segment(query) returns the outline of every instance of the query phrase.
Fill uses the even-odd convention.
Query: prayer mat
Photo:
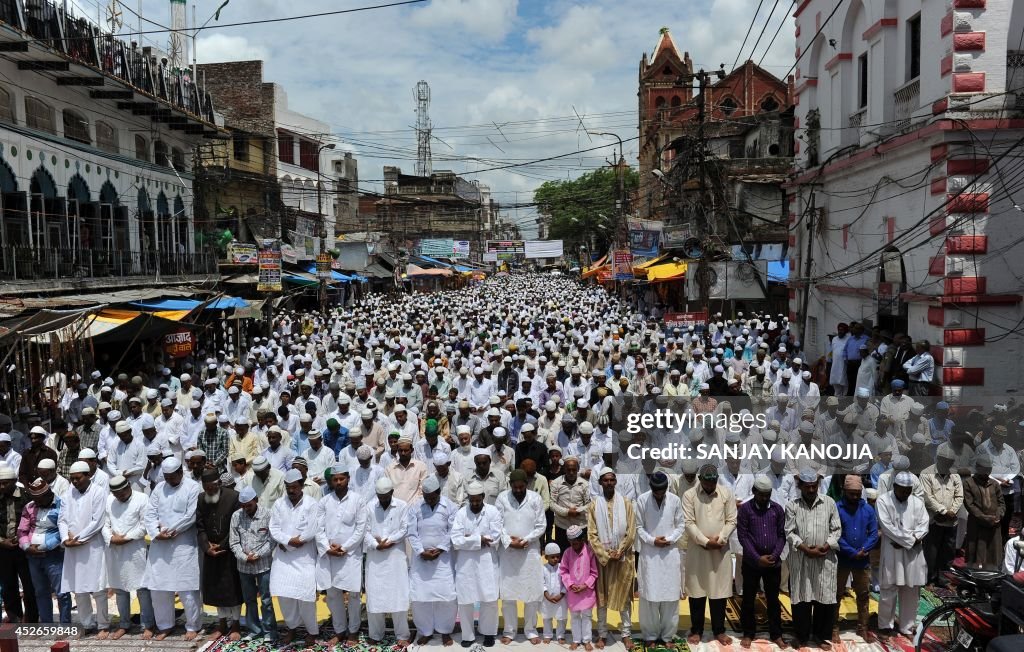
[[[349,647],[342,642],[333,647],[329,647],[322,641],[311,647],[304,646],[302,639],[297,636],[295,640],[286,647],[274,645],[264,638],[245,639],[238,641],[230,641],[227,636],[221,638],[207,648],[205,652],[276,652],[280,650],[287,650],[297,652],[397,652],[396,639],[392,636],[386,636],[380,645],[369,645],[365,635],[361,635],[358,645]]]

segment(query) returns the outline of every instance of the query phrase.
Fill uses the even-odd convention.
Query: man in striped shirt
[[[818,492],[819,476],[816,470],[806,467],[798,475],[800,497],[786,505],[786,535],[792,549],[788,559],[790,571],[790,595],[796,639],[793,646],[799,648],[808,643],[813,635],[822,650],[832,650],[831,638],[837,600],[837,552],[843,528],[833,499]]]
[[[255,490],[247,486],[240,491],[239,500],[241,508],[232,514],[230,527],[229,546],[235,556],[240,578],[248,628],[257,637],[266,635],[274,645],[278,637],[276,620],[269,583],[273,547],[269,529],[270,511],[259,503]],[[257,610],[257,592],[261,600],[262,611]]]

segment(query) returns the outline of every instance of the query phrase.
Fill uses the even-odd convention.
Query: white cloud
[[[608,67],[617,61],[621,54],[616,48],[611,36],[615,27],[609,20],[610,15],[595,6],[573,6],[564,15],[559,23],[553,26],[533,28],[527,32],[527,40],[538,46],[539,54],[546,59],[558,61],[569,66],[578,66],[590,72]]]
[[[197,40],[196,55],[200,63],[239,61],[266,59],[270,58],[270,52],[265,46],[252,43],[245,37],[214,33],[208,36],[200,36]]]
[[[514,26],[517,13],[518,0],[433,0],[426,7],[416,10],[412,15],[412,24],[428,28],[457,29],[483,37],[503,39],[510,29]]]

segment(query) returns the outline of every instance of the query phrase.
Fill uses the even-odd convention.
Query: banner
[[[447,239],[421,239],[419,242],[419,254],[424,256],[435,257],[442,257],[447,258],[452,256],[454,252],[454,241],[449,238]]]
[[[663,317],[664,325],[668,329],[677,328],[681,330],[686,330],[693,325],[696,332],[702,330],[707,327],[708,315],[707,311],[697,311],[695,312],[666,312]]]
[[[453,249],[452,258],[468,258],[470,254],[470,241],[466,240],[455,240],[453,243]]]
[[[291,264],[298,264],[298,256],[295,248],[291,245],[283,242],[280,246],[281,257],[283,262]]]
[[[500,259],[503,253],[508,256],[521,255],[525,255],[525,242],[521,240],[511,241],[503,241],[487,240],[486,252],[493,252],[498,254]]]
[[[484,252],[483,255],[483,262],[489,262],[496,263],[498,259],[496,252]]]
[[[316,269],[318,279],[325,280],[330,280],[332,272],[332,258],[330,254],[326,252],[317,254],[316,261]]]
[[[614,252],[611,272],[615,280],[629,280],[633,278],[633,255],[627,250],[615,250]]]
[[[181,358],[189,356],[194,352],[195,343],[193,333],[187,329],[181,329],[177,331],[165,334],[164,339],[164,351],[169,357],[176,358]]]
[[[227,257],[229,262],[235,264],[257,264],[258,260],[258,250],[256,244],[233,241],[227,244]]]
[[[559,258],[563,256],[563,240],[537,240],[535,241],[526,241],[524,244],[524,251],[526,259],[534,259]]]
[[[664,229],[664,222],[652,220],[628,220],[629,229],[630,249],[635,258],[652,258],[658,255]]]
[[[271,239],[263,239],[260,245],[258,257],[259,262],[258,283],[257,290],[264,292],[282,292],[281,265],[282,257],[281,244],[279,240]]]
[[[690,223],[681,224],[664,227],[661,239],[661,243],[663,247],[667,248],[682,247],[686,240],[694,236]]]

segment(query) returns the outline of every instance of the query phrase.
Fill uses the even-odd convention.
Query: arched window
[[[0,86],[0,121],[9,123],[16,124],[13,103],[11,94],[4,88]]]
[[[135,157],[140,160],[147,161],[147,163],[150,159],[148,143],[145,137],[137,134],[134,138],[135,146]]]
[[[726,97],[719,105],[723,113],[727,116],[732,115],[738,108],[736,101],[730,97]]]
[[[119,152],[118,137],[117,131],[110,125],[102,121],[95,122],[96,134],[96,146],[101,150],[115,154]]]
[[[760,106],[761,110],[765,112],[773,112],[778,110],[780,106],[777,100],[773,96],[769,96],[762,100]]]
[[[33,97],[25,97],[26,124],[27,127],[54,134],[56,133],[55,124],[54,111],[49,105]]]
[[[673,107],[677,107],[681,106],[681,98],[678,96],[673,96],[671,100],[671,106]]]
[[[154,144],[154,161],[156,165],[165,166],[170,166],[169,152],[166,143],[160,140],[156,140]]]
[[[663,97],[657,97],[655,101],[655,108],[660,109],[664,108],[664,107],[666,103],[666,99]]]
[[[87,144],[91,144],[91,137],[89,129],[89,124],[85,117],[75,111],[68,109],[62,110],[62,117],[65,138]]]

